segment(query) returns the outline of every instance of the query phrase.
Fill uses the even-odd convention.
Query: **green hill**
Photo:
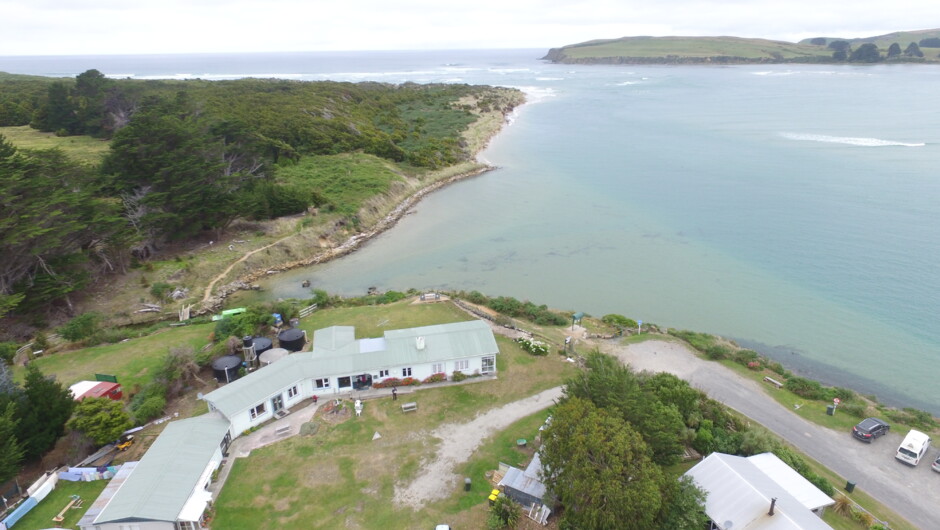
[[[851,50],[867,43],[874,43],[879,49],[881,60],[886,60],[888,46],[897,42],[904,51],[911,42],[917,43],[923,39],[940,36],[940,30],[924,30],[911,32],[900,32],[882,36],[859,39],[840,39],[823,37],[806,40],[796,43],[763,39],[722,36],[714,37],[658,37],[640,36],[615,39],[595,40],[551,49],[543,59],[557,63],[604,64],[717,64],[836,63],[845,61],[834,58],[830,43],[837,40],[849,41],[851,48],[846,56],[851,56]],[[940,62],[933,48],[924,48],[924,57],[902,55],[889,60],[899,62]]]

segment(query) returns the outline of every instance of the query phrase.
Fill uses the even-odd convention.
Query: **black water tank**
[[[223,383],[227,383],[235,380],[239,377],[238,373],[242,363],[241,358],[235,355],[228,355],[218,358],[212,362],[212,367],[214,375],[218,382]]]
[[[256,337],[252,339],[252,344],[254,345],[255,353],[257,356],[268,350],[272,349],[274,343],[270,339],[263,337]]]
[[[280,347],[292,352],[301,351],[305,344],[305,337],[303,331],[298,328],[290,328],[279,333],[278,338]]]

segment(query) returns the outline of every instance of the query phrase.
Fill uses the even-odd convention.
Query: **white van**
[[[931,441],[927,435],[917,430],[911,430],[906,436],[897,451],[896,458],[909,465],[916,466],[920,461],[927,451]]]

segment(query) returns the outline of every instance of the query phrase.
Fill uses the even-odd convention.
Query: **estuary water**
[[[527,91],[529,103],[519,109],[481,157],[499,169],[452,185],[423,199],[398,225],[345,259],[272,277],[264,286],[266,297],[309,296],[301,281],[331,292],[358,296],[368,289],[473,289],[597,315],[617,313],[646,322],[724,335],[772,356],[804,375],[879,396],[882,401],[940,412],[940,385],[933,373],[940,360],[940,136],[940,67],[916,65],[838,66],[783,65],[711,67],[553,65],[537,60],[546,50],[67,57],[0,57],[0,72],[71,76],[93,67],[112,77],[221,79],[251,76],[311,80],[447,82],[513,86]]]

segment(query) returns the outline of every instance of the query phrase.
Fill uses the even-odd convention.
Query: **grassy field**
[[[216,522],[220,528],[270,529],[288,527],[298,521],[316,521],[320,527],[387,528],[430,528],[445,521],[458,527],[482,527],[487,512],[483,506],[491,486],[486,483],[485,471],[497,468],[498,461],[521,465],[529,455],[513,447],[517,438],[533,439],[545,417],[544,413],[522,420],[493,438],[458,471],[473,480],[472,492],[455,491],[446,501],[436,503],[419,512],[396,507],[392,499],[396,482],[413,479],[421,466],[422,459],[431,456],[435,443],[423,433],[445,423],[469,420],[475,414],[556,386],[576,370],[560,356],[534,357],[522,351],[514,342],[499,335],[498,380],[420,390],[407,398],[418,403],[418,412],[403,416],[397,404],[389,398],[367,401],[362,418],[344,415],[338,424],[330,418],[317,417],[321,430],[313,437],[296,437],[251,453],[248,459],[237,459],[217,504]],[[354,308],[318,312],[302,325],[308,330],[339,323],[357,326],[357,336],[378,336],[385,329],[469,319],[448,303],[414,305],[399,303],[383,308]],[[382,434],[380,440],[372,441],[375,432]]]
[[[36,530],[56,527],[69,528],[77,528],[78,522],[90,506],[108,484],[108,480],[101,480],[90,482],[72,482],[59,480],[53,491],[17,523],[14,528],[18,530]],[[58,526],[53,520],[69,503],[72,495],[77,495],[84,501],[81,509],[69,509],[64,515],[64,519]]]
[[[670,56],[699,57],[709,57],[724,56],[754,59],[764,58],[769,59],[774,58],[774,53],[785,59],[816,57],[831,57],[832,52],[825,47],[759,39],[746,39],[734,37],[628,37],[621,39],[606,41],[597,41],[565,47],[563,50],[566,56],[573,58],[608,57],[623,57],[656,58]]]
[[[114,344],[101,345],[77,350],[62,352],[38,358],[31,362],[47,375],[54,375],[62,384],[69,385],[82,380],[94,380],[96,373],[116,375],[126,394],[136,385],[142,385],[150,381],[156,368],[160,367],[171,346],[188,345],[197,350],[208,343],[208,337],[214,328],[214,324],[202,324],[175,328],[168,328],[152,335]],[[17,366],[14,373],[17,377],[22,378],[23,367]]]
[[[51,133],[44,133],[26,126],[16,126],[14,127],[0,127],[0,133],[18,148],[29,149],[43,149],[58,148],[64,151],[70,158],[89,164],[98,164],[108,151],[110,145],[107,141],[84,136],[58,137]]]
[[[602,58],[630,58],[643,60],[668,59],[672,62],[677,58],[701,59],[719,57],[739,58],[751,61],[762,60],[769,61],[830,62],[833,51],[824,45],[812,45],[807,42],[795,43],[758,39],[720,36],[698,37],[657,37],[637,36],[618,39],[592,41],[566,46],[560,49],[562,55],[561,62],[565,59],[580,60]],[[892,43],[897,42],[904,48],[911,42],[924,37],[915,38],[911,35],[896,36],[892,34],[873,40],[884,53]],[[938,58],[930,47],[924,50],[924,61],[936,62]],[[871,39],[848,39],[855,48]]]

